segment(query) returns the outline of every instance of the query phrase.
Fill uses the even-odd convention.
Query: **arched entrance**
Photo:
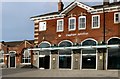
[[[81,61],[82,59],[81,63],[82,61],[81,68],[84,69],[96,69],[97,66],[96,65],[97,61],[96,63],[97,59],[96,61],[96,49],[91,48],[89,49],[85,48],[87,49],[82,49],[82,53],[81,57],[82,55],[81,59],[82,57]],[[88,40],[83,41],[81,45],[84,46],[93,46],[97,44],[97,42],[96,41],[91,39],[86,39]]]
[[[120,47],[114,48],[115,47],[111,48],[108,48],[108,63],[107,68],[110,69],[120,69]],[[109,40],[108,41],[108,45],[116,45],[120,44],[120,38],[113,38]]]
[[[16,57],[15,56],[16,52],[14,51],[10,51],[9,63],[9,67],[12,68],[16,68]]]
[[[50,51],[49,50],[45,50],[43,51],[39,51],[39,68],[42,69],[49,69],[50,67]],[[49,48],[51,46],[49,42],[42,42],[41,44],[40,42],[39,48]]]
[[[59,50],[59,68],[62,69],[71,69],[72,67],[72,50],[68,49],[64,49],[66,50]],[[72,42],[66,40],[64,41],[63,41],[59,43],[59,47],[71,47],[72,46]]]

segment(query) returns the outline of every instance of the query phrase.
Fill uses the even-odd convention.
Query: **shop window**
[[[30,50],[25,49],[27,50],[24,50],[22,58],[22,63],[30,63],[31,59],[31,55],[29,51]]]
[[[120,48],[109,48],[108,51],[108,69],[120,69]]]

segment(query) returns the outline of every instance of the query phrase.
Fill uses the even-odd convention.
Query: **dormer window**
[[[78,25],[78,29],[81,30],[86,29],[86,16],[80,16],[78,22],[79,20]]]
[[[92,27],[93,29],[100,28],[100,15],[93,15],[92,18]]]
[[[46,22],[39,22],[39,31],[45,31],[46,29]]]
[[[63,30],[64,20],[62,19],[58,20],[57,21],[57,32],[62,32]]]
[[[114,23],[120,23],[120,12],[116,12],[118,13],[114,13]]]
[[[70,18],[69,19],[69,31],[72,31],[76,29],[76,18],[74,17]]]

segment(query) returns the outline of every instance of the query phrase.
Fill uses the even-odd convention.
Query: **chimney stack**
[[[62,1],[60,0],[59,0],[58,5],[58,12],[61,12],[63,9],[64,5]]]
[[[103,0],[103,5],[109,5],[109,0]]]

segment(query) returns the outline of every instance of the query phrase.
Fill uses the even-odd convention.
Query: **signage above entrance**
[[[82,33],[78,33],[66,34],[67,37],[76,36],[88,35],[88,32],[84,32]]]

